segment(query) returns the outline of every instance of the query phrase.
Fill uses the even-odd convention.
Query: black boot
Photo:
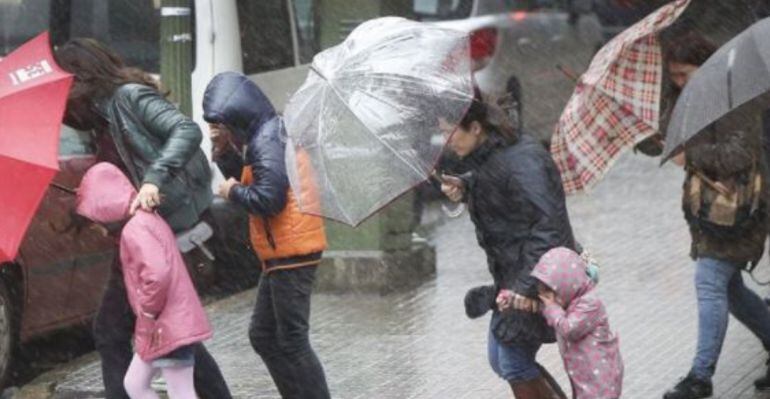
[[[664,394],[663,399],[695,399],[708,398],[712,396],[713,390],[711,382],[701,380],[691,375],[689,375],[677,383],[677,384],[674,388]]]
[[[480,286],[472,288],[466,293],[464,301],[466,313],[467,317],[474,319],[482,316],[490,310],[494,309],[497,291],[494,285],[489,285],[487,286]]]
[[[770,391],[770,360],[768,360],[766,364],[768,365],[768,368],[764,376],[754,381],[755,388],[760,391]]]

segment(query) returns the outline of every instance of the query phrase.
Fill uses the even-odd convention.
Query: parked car
[[[592,0],[466,0],[452,1],[430,0],[414,0],[414,12],[418,19],[465,32],[470,35],[475,82],[491,102],[501,98],[507,98],[508,114],[514,126],[522,127],[545,143],[549,141],[555,124],[574,87],[574,81],[562,71],[565,70],[577,75],[587,68],[595,52],[602,44],[601,26],[593,10]],[[436,167],[449,173],[461,172],[461,165],[453,154],[445,152]],[[422,200],[433,200],[442,198],[435,181],[420,185],[417,192]],[[442,146],[443,138],[437,135],[432,140],[433,146]]]

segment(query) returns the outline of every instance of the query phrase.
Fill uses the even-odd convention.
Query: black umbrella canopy
[[[762,95],[770,91],[770,17],[756,23],[724,45],[697,70],[686,86],[678,99],[668,126],[662,163],[683,149],[687,142],[714,122],[740,107],[745,109],[749,102],[767,102],[767,96]]]

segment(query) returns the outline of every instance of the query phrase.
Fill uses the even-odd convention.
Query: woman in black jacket
[[[490,292],[488,306],[494,307],[489,336],[489,361],[494,371],[509,383],[517,399],[559,398],[560,390],[536,361],[536,354],[541,344],[555,341],[553,331],[547,326],[538,309],[536,280],[529,274],[542,255],[554,247],[576,248],[566,208],[564,193],[558,171],[547,150],[529,135],[515,135],[511,128],[490,123],[492,106],[484,103],[478,91],[476,97],[466,115],[458,126],[443,126],[449,137],[448,147],[461,158],[468,172],[460,176],[443,176],[442,191],[453,201],[467,201],[479,244],[486,251],[489,270],[494,280],[494,290]]]

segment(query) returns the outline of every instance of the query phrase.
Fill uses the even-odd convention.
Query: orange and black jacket
[[[263,270],[267,271],[315,265],[320,262],[322,251],[326,249],[326,240],[322,218],[302,213],[289,185],[285,163],[286,134],[281,121],[268,99],[255,84],[243,75],[232,72],[218,74],[209,84],[203,97],[204,119],[210,123],[221,123],[229,127],[238,141],[246,144],[245,158],[233,151],[224,155],[217,161],[232,171],[235,159],[245,159],[240,185],[233,186],[229,196],[230,200],[246,209],[250,215],[250,234],[253,248],[261,259]],[[299,171],[307,170],[305,166],[300,165]]]

